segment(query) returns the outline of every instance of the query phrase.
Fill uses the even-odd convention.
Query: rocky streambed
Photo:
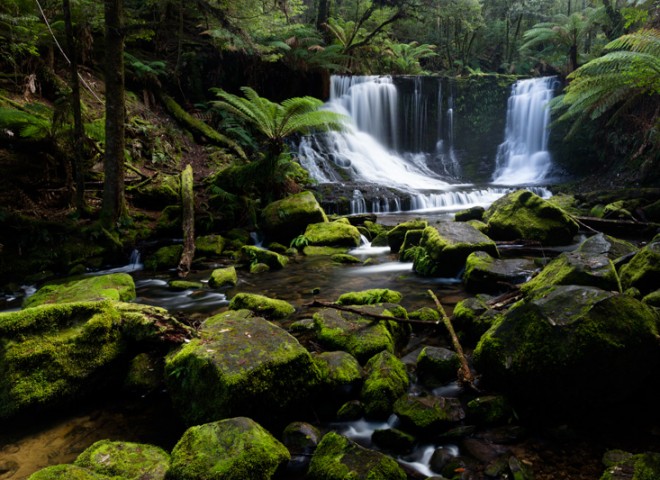
[[[117,273],[64,279],[43,286],[17,311],[0,314],[0,416],[9,426],[1,450],[7,458],[0,466],[0,478],[181,479],[509,478],[526,479],[653,478],[660,477],[655,399],[659,390],[658,300],[660,241],[651,235],[631,242],[587,229],[564,209],[525,190],[501,198],[487,210],[475,209],[455,215],[457,220],[437,223],[419,219],[386,226],[370,215],[329,220],[312,195],[304,193],[267,206],[261,222],[268,249],[247,244],[247,238],[218,235],[197,239],[197,271],[183,284],[166,271],[176,265],[179,244],[148,254],[145,270],[137,274]],[[72,443],[53,434],[59,454],[25,468],[16,454],[26,440],[20,429],[46,429],[64,415],[74,415],[79,426],[65,431]],[[143,430],[109,429],[105,439],[88,422],[108,423],[108,408],[89,414],[102,397],[112,398],[117,420],[150,414]],[[461,359],[427,290],[434,292],[449,314],[474,379],[458,378]],[[163,301],[165,289],[204,303],[204,309],[181,308]],[[367,255],[357,249],[365,237],[380,255]],[[375,268],[365,276],[337,276],[337,272],[348,272]],[[147,271],[160,272],[155,279],[144,278]],[[298,269],[291,282],[285,272]]]

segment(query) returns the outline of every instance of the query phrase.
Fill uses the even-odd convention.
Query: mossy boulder
[[[620,271],[620,278],[624,290],[635,287],[643,294],[647,294],[655,290],[660,284],[660,241],[653,241],[640,250],[631,260],[630,262],[622,267]]]
[[[454,221],[461,222],[466,222],[470,220],[482,220],[485,212],[485,208],[481,206],[476,206],[455,213]]]
[[[281,328],[260,317],[254,317],[248,310],[228,312],[211,317],[204,321],[199,331],[200,338],[192,340],[167,357],[165,367],[166,379],[174,404],[189,424],[201,423],[213,419],[244,415],[260,420],[274,421],[277,417],[305,404],[318,386],[319,372],[310,354],[296,339]]]
[[[384,429],[378,429],[373,432],[371,439],[374,444],[380,448],[390,452],[402,454],[410,453],[411,452],[416,441],[416,438],[411,434],[395,428],[388,428]]]
[[[365,409],[366,417],[379,419],[386,418],[392,413],[394,402],[408,390],[409,380],[405,365],[394,355],[385,350],[373,356],[367,363],[365,367],[366,375],[360,397]]]
[[[255,263],[250,265],[250,269],[249,270],[251,274],[259,274],[267,272],[271,270],[269,266],[267,264],[261,263]]]
[[[246,293],[238,293],[231,300],[229,306],[229,310],[241,310],[246,309],[251,311],[256,314],[264,316],[271,319],[282,319],[292,315],[295,311],[295,307],[286,301],[270,298],[262,295]]]
[[[651,306],[656,308],[660,308],[660,289],[659,289],[650,293],[643,297],[642,301],[647,304]]]
[[[601,233],[599,233],[588,238],[579,245],[577,252],[586,253],[597,255],[606,255],[609,259],[614,260],[638,252],[639,248],[629,242]]]
[[[229,265],[229,267],[214,269],[211,273],[208,283],[210,287],[215,288],[220,288],[230,286],[236,286],[238,279],[235,267]]]
[[[517,303],[484,334],[475,350],[473,359],[485,385],[492,385],[515,398],[553,410],[567,410],[574,414],[583,413],[596,406],[621,401],[646,382],[660,362],[657,345],[658,315],[652,308],[630,297],[590,287],[570,285],[551,287],[542,295],[538,292],[535,299]],[[616,384],[626,384],[626,389],[612,389]]]
[[[660,453],[650,452],[636,454],[618,455],[621,460],[609,465],[599,480],[652,480],[660,478]]]
[[[29,308],[41,305],[59,303],[104,300],[102,299],[125,301],[133,301],[136,297],[135,285],[131,276],[125,272],[97,276],[69,278],[45,284],[33,295],[27,298],[24,303],[24,308]]]
[[[172,280],[168,282],[168,287],[173,290],[177,291],[194,290],[203,288],[204,284],[201,282],[185,280]]]
[[[191,427],[185,432],[172,451],[171,465],[167,475],[168,480],[268,480],[274,477],[291,457],[285,446],[254,420],[244,417],[235,417]]]
[[[268,265],[270,269],[275,270],[284,268],[288,262],[288,258],[286,256],[256,246],[246,245],[241,248],[241,256],[243,261],[252,264],[262,263]]]
[[[162,448],[152,445],[118,441],[102,440],[94,443],[79,455],[73,464],[88,469],[100,474],[117,477],[128,480],[163,480],[169,467],[170,455]]]
[[[288,245],[291,240],[304,232],[309,224],[319,223],[328,221],[327,216],[312,193],[307,191],[270,203],[262,210],[261,217],[261,225],[262,229],[268,238],[272,241],[276,241]]]
[[[143,352],[135,356],[130,362],[123,386],[127,390],[132,393],[140,395],[145,395],[154,392],[164,383],[162,358],[155,355]]]
[[[465,418],[465,413],[462,407],[459,399],[434,396],[403,395],[395,402],[393,407],[394,411],[401,421],[403,426],[412,431],[422,434],[429,434],[437,432],[439,430],[456,424]]]
[[[405,252],[411,248],[419,246],[421,242],[423,234],[423,228],[418,230],[408,230],[405,234],[403,243],[400,248],[400,260],[405,260]]]
[[[311,480],[344,480],[353,479],[376,480],[406,480],[407,476],[394,459],[377,451],[362,447],[345,437],[334,432],[329,432],[322,439],[313,455],[307,477]]]
[[[486,252],[482,251],[477,251],[472,253],[467,257],[465,271],[463,277],[465,284],[466,290],[473,293],[496,293],[509,290],[512,285],[523,283],[529,279],[536,270],[533,260],[525,259],[498,259],[494,258]]]
[[[28,480],[117,480],[116,477],[113,477],[96,473],[88,469],[71,464],[65,464],[61,465],[56,465],[44,468],[34,473],[28,477]]]
[[[528,295],[533,295],[535,291],[554,285],[580,285],[597,287],[607,290],[618,290],[618,282],[616,270],[613,263],[606,255],[585,253],[577,251],[563,253],[548,263],[538,275],[521,287],[522,291]]]
[[[394,352],[397,345],[401,344],[409,333],[405,328],[393,321],[386,321],[382,320],[375,322],[372,318],[354,313],[327,308],[316,312],[313,316],[316,329],[316,338],[325,348],[345,351],[351,354],[362,364],[379,352],[383,351]],[[364,311],[382,315],[391,315],[386,306],[363,306]]]
[[[195,240],[195,252],[196,256],[220,256],[225,248],[226,241],[221,235],[207,235],[205,236],[197,237]]]
[[[387,232],[387,239],[392,253],[398,253],[405,240],[406,233],[411,230],[423,230],[428,227],[428,222],[425,220],[414,220],[400,223]]]
[[[319,370],[321,379],[319,391],[319,402],[324,406],[334,413],[338,407],[348,399],[355,396],[362,384],[363,370],[356,358],[344,351],[333,351],[331,352],[324,352],[314,355],[314,360]]]
[[[488,226],[488,235],[492,238],[498,240],[520,240],[537,241],[544,245],[563,245],[571,243],[578,230],[578,225],[565,211],[528,190],[518,190],[502,197],[495,201],[484,214],[484,218]]]
[[[344,254],[335,254],[331,256],[332,261],[336,263],[343,264],[361,264],[363,260],[361,260],[356,257],[352,255]]]
[[[145,268],[152,271],[165,270],[176,268],[180,260],[183,250],[183,245],[172,245],[161,247],[152,254],[148,256],[144,263]]]
[[[416,371],[419,381],[427,387],[437,387],[456,379],[460,361],[458,355],[454,352],[446,348],[430,346],[427,346],[422,349],[417,358]]]
[[[432,276],[455,277],[465,266],[466,260],[471,253],[477,251],[484,251],[495,257],[500,257],[495,243],[485,235],[466,223],[456,222],[444,222],[435,227],[429,226],[424,230],[418,253],[414,259],[413,266],[414,270],[422,275]]]
[[[483,395],[470,400],[467,404],[467,416],[471,422],[475,422],[481,425],[489,425],[501,423],[505,423],[511,419],[513,415],[513,411],[506,397],[499,395]]]
[[[350,249],[347,247],[338,247],[322,246],[318,246],[308,245],[303,248],[303,254],[306,256],[325,256],[344,255]]]
[[[126,375],[128,345],[153,344],[167,342],[177,335],[181,342],[187,331],[161,308],[104,301],[45,305],[14,312],[0,314],[0,369],[3,373],[0,377],[0,419],[24,413],[38,412],[73,403],[87,397],[120,387]]]
[[[371,289],[357,292],[348,292],[343,294],[338,298],[337,303],[340,305],[369,305],[381,303],[399,303],[402,299],[402,294],[396,291],[387,289]]]
[[[316,223],[308,225],[305,231],[304,236],[308,239],[309,245],[316,246],[335,246],[356,247],[360,245],[361,239],[360,233],[357,228],[351,225],[347,222],[338,221],[330,222]]]
[[[180,201],[181,184],[179,175],[173,175],[159,174],[154,181],[152,181],[143,186],[139,186],[131,190],[131,196],[136,205],[147,208],[161,209],[163,205],[170,205],[175,204]]]

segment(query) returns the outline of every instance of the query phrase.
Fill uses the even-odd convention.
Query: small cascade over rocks
[[[478,186],[461,176],[463,171],[476,171],[464,168],[463,157],[466,151],[466,142],[472,144],[485,141],[476,130],[473,135],[457,123],[457,115],[467,108],[456,100],[454,80],[436,77],[331,76],[330,98],[325,108],[346,115],[350,120],[345,130],[303,137],[298,146],[298,158],[301,164],[320,185],[325,198],[344,199],[335,202],[334,207],[323,204],[332,213],[393,213],[405,211],[453,211],[476,206],[487,206],[502,195],[511,191],[510,185],[524,185],[524,181],[496,182],[497,186]],[[489,172],[493,172],[497,143],[492,139],[492,153],[471,160],[481,164],[490,159]],[[536,186],[545,174],[545,170],[528,183]],[[537,187],[535,193],[548,197],[549,191]],[[483,164],[477,170],[485,170]]]
[[[513,85],[511,94],[508,103],[506,129],[504,142],[499,146],[496,161],[496,170],[494,175],[493,184],[516,185],[538,184],[544,182],[551,167],[551,156],[548,147],[550,112],[547,103],[552,99],[556,82],[555,76],[520,80]]]

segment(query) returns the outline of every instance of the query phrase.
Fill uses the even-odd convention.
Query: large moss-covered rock
[[[524,293],[530,295],[539,290],[554,285],[581,285],[597,287],[607,290],[618,290],[618,282],[616,270],[612,262],[606,255],[577,252],[566,252],[553,259],[538,275],[521,287]]]
[[[131,276],[125,273],[110,274],[95,276],[70,278],[46,284],[33,295],[27,298],[24,303],[24,308],[28,308],[46,304],[102,300],[104,299],[126,301],[133,301],[136,297],[135,285]]]
[[[315,361],[320,373],[321,381],[326,390],[330,392],[333,397],[337,396],[341,397],[346,396],[362,384],[362,380],[363,370],[356,358],[344,351],[334,351],[332,352],[323,352],[314,356]]]
[[[636,288],[643,294],[647,294],[655,290],[660,284],[660,241],[654,241],[640,250],[631,260],[630,262],[622,267],[620,272],[621,282],[624,289],[632,288]]]
[[[597,255],[606,255],[609,259],[614,260],[636,252],[639,250],[636,246],[624,240],[618,239],[602,233],[599,233],[588,238],[583,242],[580,245],[577,250],[582,253],[587,253]]]
[[[152,445],[118,441],[101,440],[90,446],[77,457],[74,464],[80,467],[86,468],[100,474],[119,477],[128,480],[163,480],[169,467],[170,455],[160,447]]]
[[[229,310],[241,310],[246,309],[263,316],[273,319],[282,319],[287,317],[295,312],[295,307],[289,303],[283,300],[273,299],[262,295],[246,293],[238,293],[231,300],[229,306]]]
[[[430,226],[424,230],[418,253],[414,256],[413,269],[422,275],[452,277],[456,276],[464,267],[468,256],[474,251],[484,251],[495,257],[499,257],[495,243],[485,235],[468,224],[459,222],[443,222],[436,227]]]
[[[217,256],[221,255],[225,247],[226,241],[221,235],[207,235],[205,236],[197,237],[195,240],[195,252],[197,256]]]
[[[381,303],[399,303],[402,299],[402,294],[396,291],[387,289],[371,289],[357,292],[348,292],[343,294],[338,298],[337,303],[341,305],[369,305]]]
[[[607,466],[607,468],[599,480],[654,480],[660,477],[660,453],[650,452],[632,455],[622,452],[615,456],[620,457],[620,461]]]
[[[537,292],[536,299],[516,304],[482,337],[474,353],[475,366],[485,383],[511,393],[514,397],[543,405],[553,409],[569,409],[574,413],[610,402],[617,402],[643,384],[659,363],[657,315],[653,309],[630,297],[590,287],[572,286],[550,287],[544,296]],[[626,389],[612,389],[616,384],[626,384]]]
[[[429,387],[436,387],[447,383],[456,379],[457,374],[460,364],[459,357],[455,352],[441,347],[427,346],[422,349],[417,358],[416,369],[417,376],[420,382]]]
[[[402,343],[408,332],[405,328],[393,321],[375,321],[371,318],[353,313],[327,308],[316,312],[313,317],[318,341],[326,348],[345,351],[351,354],[362,364],[377,353],[383,351],[394,352],[398,344]],[[390,314],[386,306],[363,306],[364,311],[385,315]]]
[[[361,393],[361,399],[365,408],[365,414],[371,418],[386,418],[392,413],[394,402],[408,390],[409,380],[405,365],[394,355],[386,351],[377,354],[368,361],[365,367],[366,375]]]
[[[307,191],[270,203],[263,209],[261,225],[262,229],[271,241],[277,241],[288,245],[291,240],[304,232],[309,224],[324,222],[328,221],[325,213],[311,192]]]
[[[27,480],[116,480],[116,477],[113,477],[96,473],[88,469],[71,464],[65,464],[47,467],[36,472],[29,476]]]
[[[379,452],[362,447],[350,440],[334,432],[330,432],[323,437],[312,458],[307,478],[311,480],[348,480],[352,479],[375,480],[405,480],[407,476],[395,460]]]
[[[360,245],[361,238],[359,230],[347,222],[336,221],[332,222],[315,223],[308,225],[304,234],[311,246],[337,246],[356,247]]]
[[[171,205],[180,202],[181,183],[179,175],[168,175],[160,173],[156,178],[145,185],[134,188],[131,193],[132,199],[138,206],[157,209],[162,209],[163,205]]]
[[[266,430],[252,419],[244,417],[236,417],[191,427],[185,432],[172,451],[171,467],[167,475],[168,480],[270,480],[290,458],[288,450]]]
[[[208,318],[202,325],[199,331],[200,339],[194,339],[169,356],[166,361],[166,378],[175,405],[188,423],[193,424],[214,419],[246,414],[258,420],[273,420],[307,401],[319,383],[319,372],[308,351],[292,336],[284,330],[260,317],[255,317],[245,310],[228,312]]]
[[[153,254],[148,256],[144,264],[145,268],[152,271],[161,270],[166,270],[176,268],[180,260],[183,250],[183,245],[171,245],[162,247],[157,250]]]
[[[229,267],[214,269],[211,273],[211,275],[208,282],[210,287],[216,288],[220,288],[230,286],[236,286],[238,279],[235,267],[229,265]]]
[[[189,332],[161,308],[116,302],[104,301],[45,305],[20,311],[0,314],[0,386],[0,419],[23,413],[45,410],[74,402],[84,397],[118,387],[125,377],[127,346],[147,343],[153,346],[157,342],[181,341]]]
[[[423,230],[428,227],[428,222],[425,220],[413,220],[406,222],[402,222],[387,232],[387,239],[392,253],[398,253],[404,242],[407,232],[413,230]]]
[[[255,246],[246,245],[241,248],[241,256],[243,260],[248,263],[255,264],[259,263],[268,265],[270,269],[275,270],[284,268],[288,262],[288,258],[285,256],[272,251]]]
[[[401,420],[403,425],[409,429],[419,433],[428,434],[437,432],[439,429],[446,428],[452,424],[456,424],[465,418],[465,413],[458,398],[448,398],[436,396],[427,396],[405,395],[397,400],[394,405],[394,411]]]
[[[578,225],[565,211],[527,190],[518,190],[502,197],[494,202],[484,214],[484,219],[488,225],[488,233],[491,238],[498,240],[524,240],[537,241],[545,245],[560,245],[569,244],[578,231]]]
[[[469,292],[478,293],[495,293],[510,289],[511,285],[522,283],[528,280],[537,269],[533,261],[528,259],[497,259],[483,251],[477,251],[470,254],[466,261],[465,271],[463,277],[466,288]]]

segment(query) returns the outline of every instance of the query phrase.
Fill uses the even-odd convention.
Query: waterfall
[[[345,199],[341,207],[337,202],[337,213],[344,213],[348,207],[352,213],[390,213],[411,210],[434,210],[451,211],[479,205],[486,206],[510,190],[506,186],[524,182],[502,182],[503,187],[480,187],[460,179],[461,171],[478,174],[483,182],[490,181],[495,162],[497,139],[501,131],[504,115],[495,110],[496,122],[476,125],[460,121],[465,110],[466,96],[456,81],[433,77],[332,76],[329,99],[324,108],[343,114],[350,119],[344,131],[304,136],[299,143],[297,154],[300,163],[319,184],[328,184]],[[477,152],[471,154],[469,169],[463,165],[465,151]],[[501,91],[502,104],[507,93]],[[485,131],[491,132],[487,139],[484,135]],[[514,110],[510,99],[509,110]],[[516,123],[509,119],[506,125]]]
[[[554,77],[545,77],[521,80],[514,84],[508,102],[505,141],[499,146],[496,161],[496,168],[492,183],[504,185],[521,185],[537,184],[543,182],[551,167],[551,156],[547,149],[549,130],[550,114],[547,105],[553,96],[553,92],[556,81]]]

